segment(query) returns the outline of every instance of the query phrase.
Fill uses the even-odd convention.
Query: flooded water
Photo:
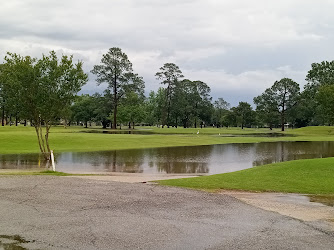
[[[30,241],[27,241],[23,238],[17,235],[10,236],[8,235],[0,235],[0,250],[23,250],[28,249],[23,247],[22,248],[21,244],[26,243],[30,243]]]
[[[310,202],[314,202],[321,203],[325,205],[334,207],[334,196],[332,195],[309,195]]]
[[[230,172],[250,168],[255,166],[284,161],[303,159],[334,157],[334,142],[271,142],[270,143],[234,144],[183,147],[163,148],[128,150],[76,153],[70,152],[56,154],[56,165],[58,171],[71,172],[98,172],[102,173],[113,172],[142,173],[156,174],[161,173],[213,174]],[[0,155],[0,169],[44,169],[48,167],[39,154],[28,154],[24,155]]]

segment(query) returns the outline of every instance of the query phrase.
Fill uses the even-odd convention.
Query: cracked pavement
[[[263,210],[244,203],[230,196],[222,194],[213,194],[197,191],[137,183],[125,183],[69,177],[37,176],[5,176],[0,178],[0,246],[2,239],[8,239],[18,235],[23,241],[14,243],[26,249],[304,249],[333,249],[334,243],[334,234],[321,225],[291,218],[277,213]]]

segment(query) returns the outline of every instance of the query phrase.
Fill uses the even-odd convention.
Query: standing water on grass
[[[114,172],[139,173],[147,173],[151,174],[162,173],[213,174],[230,172],[250,168],[255,166],[278,162],[301,159],[322,158],[334,156],[334,142],[267,142],[265,143],[231,144],[199,146],[161,148],[128,150],[89,152],[72,152],[56,153],[56,161],[57,171],[72,172],[78,173],[87,172],[97,172],[101,173]],[[39,154],[22,154],[20,155],[0,155],[0,169],[42,169],[47,168],[43,159]]]

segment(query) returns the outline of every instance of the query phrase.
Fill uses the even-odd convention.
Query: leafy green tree
[[[211,90],[209,86],[205,83],[201,81],[194,81],[193,83],[192,81],[192,86],[191,97],[193,105],[193,112],[195,120],[194,122],[194,126],[196,129],[197,125],[197,119],[199,118],[202,122],[201,124],[206,121],[207,122],[209,121],[211,117],[211,113],[208,111],[211,111],[211,101],[212,99],[210,95]]]
[[[226,116],[228,110],[230,109],[230,104],[222,98],[218,98],[213,104],[214,109],[213,116],[213,122],[214,124],[217,128],[223,126],[223,118],[225,114]]]
[[[165,100],[164,109],[162,113],[162,121],[163,125],[167,125],[169,128],[170,122],[170,117],[171,113],[172,103],[173,96],[175,92],[175,89],[179,80],[184,77],[181,70],[180,70],[178,66],[173,63],[165,63],[160,69],[160,71],[155,74],[158,80],[161,80],[161,84],[166,85],[165,94]]]
[[[121,117],[122,122],[123,122],[127,121],[129,125],[129,130],[131,127],[131,123],[134,130],[135,123],[143,121],[145,115],[144,106],[144,100],[145,98],[142,92],[139,94],[135,92],[128,92],[123,100],[121,105],[120,106],[120,112],[122,115],[122,119]]]
[[[172,104],[171,111],[173,116],[174,124],[174,125],[183,124],[183,128],[191,127],[194,120],[194,103],[191,102],[191,100],[194,96],[193,82],[188,79],[184,79],[184,80],[177,82],[174,90],[175,92],[172,98]]]
[[[73,65],[73,56],[69,56],[63,55],[59,61],[55,52],[51,51],[48,55],[43,55],[42,59],[37,59],[27,56],[25,57],[15,54],[8,53],[5,59],[5,72],[6,82],[12,86],[17,90],[16,97],[16,101],[22,103],[22,115],[25,119],[29,119],[34,126],[37,136],[40,149],[46,158],[50,156],[49,135],[51,126],[64,116],[74,99],[76,94],[87,81],[89,77],[82,70],[83,62],[79,62]]]
[[[1,118],[2,126],[6,125],[5,124],[5,90],[5,79],[4,64],[0,64],[0,102],[1,114]]]
[[[271,89],[267,89],[266,91],[259,96],[255,97],[253,100],[256,106],[256,111],[259,119],[264,123],[268,124],[271,131],[273,127],[273,125],[279,124],[279,112],[277,104],[274,99],[273,97],[273,93]]]
[[[236,107],[232,107],[230,110],[226,110],[225,113],[222,118],[222,125],[226,127],[236,127],[237,125],[237,114]]]
[[[322,85],[333,85],[334,83],[334,60],[330,62],[324,61],[320,63],[312,63],[311,67],[313,68],[307,72],[306,80],[308,83],[307,87],[310,88],[315,87],[319,87]]]
[[[171,116],[172,120],[171,124],[175,126],[179,125],[181,120],[184,127],[189,127],[192,122],[196,128],[200,119],[202,125],[203,123],[209,121],[211,117],[210,108],[211,104],[210,89],[206,83],[199,81],[192,81],[185,79],[176,83],[174,89],[174,93],[171,99]]]
[[[246,102],[239,102],[239,105],[234,109],[233,110],[237,118],[237,122],[238,120],[241,125],[242,130],[245,126],[250,126],[254,119],[254,114],[252,108],[250,104]]]
[[[322,120],[322,124],[334,124],[334,85],[322,85],[319,89],[317,94],[316,95],[316,99],[319,105],[317,110],[318,110],[321,115]]]
[[[300,89],[299,84],[288,78],[284,78],[279,81],[276,81],[272,87],[265,90],[263,94],[259,96],[254,98],[254,102],[258,105],[259,109],[260,110],[265,113],[266,111],[268,117],[267,122],[273,122],[269,119],[271,115],[274,115],[275,111],[280,115],[281,125],[281,130],[284,131],[284,124],[285,126],[287,112],[291,111],[291,110],[297,103],[299,99],[299,93]]]
[[[111,118],[110,118],[112,111],[112,102],[110,96],[112,95],[109,90],[105,90],[103,95],[102,95],[98,93],[93,94],[94,102],[94,121],[98,123],[101,123],[103,128],[105,129],[108,127],[111,122]]]
[[[87,95],[82,95],[77,97],[74,103],[71,107],[72,115],[73,119],[78,122],[83,122],[83,123],[87,129],[88,126],[88,122],[92,122],[95,116],[94,110],[95,112],[95,106],[96,104],[93,96],[86,94]]]
[[[187,80],[179,81],[175,84],[174,91],[174,93],[171,98],[171,104],[170,113],[171,121],[169,125],[173,125],[177,127],[180,123],[182,121],[184,127],[188,127],[189,125],[189,121],[192,116],[193,105],[190,103],[191,93],[191,87],[192,83],[191,81],[186,79]]]
[[[136,74],[133,73],[132,63],[129,60],[126,54],[119,48],[114,47],[110,48],[108,52],[102,56],[101,63],[100,65],[95,65],[91,72],[97,76],[96,80],[98,84],[104,83],[108,83],[108,89],[112,92],[113,114],[113,121],[112,128],[115,129],[117,128],[117,113],[118,107],[124,96],[127,91],[139,92],[144,89],[144,83],[143,79]]]
[[[150,91],[148,98],[145,99],[144,108],[145,119],[144,117],[145,123],[146,123],[150,125],[158,124],[160,119],[161,115],[158,114],[159,109],[158,108],[158,100],[157,95],[154,91]]]
[[[306,77],[306,81],[308,82],[305,86],[304,90],[301,94],[301,98],[300,103],[297,108],[301,111],[297,113],[300,117],[297,122],[308,125],[317,125],[321,123],[325,118],[322,116],[325,115],[320,109],[324,107],[320,107],[316,97],[320,87],[326,85],[334,85],[334,61],[328,62],[329,61],[324,61],[320,63],[313,63]]]
[[[321,117],[321,113],[318,112],[319,106],[315,98],[315,96],[310,96],[308,91],[303,90],[305,91],[301,92],[297,103],[287,114],[287,120],[295,127],[303,127],[311,125],[318,125],[322,122],[320,122]]]

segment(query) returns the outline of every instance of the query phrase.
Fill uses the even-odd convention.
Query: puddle
[[[56,166],[58,171],[69,172],[93,172],[106,173],[115,172],[132,173],[155,174],[215,174],[231,172],[266,164],[293,160],[334,157],[334,142],[268,142],[264,143],[248,143],[196,146],[156,148],[124,150],[110,151],[84,152],[67,152],[59,153],[55,152]],[[42,170],[47,169],[48,165],[40,154],[24,154],[0,155],[0,170],[24,170],[37,169]]]
[[[7,235],[0,235],[0,250],[26,250],[27,248],[22,247],[21,244],[25,243],[29,243],[32,241],[28,241],[18,235],[9,236]]]
[[[310,202],[314,202],[323,204],[329,206],[334,207],[334,195],[310,195],[308,196],[310,201]]]

